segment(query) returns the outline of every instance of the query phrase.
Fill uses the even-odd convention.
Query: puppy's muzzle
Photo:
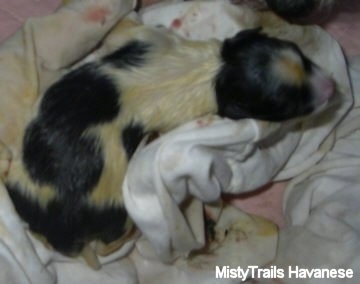
[[[336,85],[334,80],[328,75],[323,71],[319,69],[316,69],[310,79],[310,83],[312,90],[313,96],[313,105],[315,109],[327,103],[330,99],[334,97],[336,93]]]

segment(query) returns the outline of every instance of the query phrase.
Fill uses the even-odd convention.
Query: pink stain
[[[203,127],[207,126],[208,123],[203,119],[198,119],[196,122],[199,127]]]
[[[85,21],[93,22],[97,23],[101,23],[103,24],[106,20],[107,14],[108,16],[110,12],[108,8],[96,6],[90,8],[85,11],[84,16]]]
[[[201,128],[206,127],[212,124],[214,119],[210,116],[211,117],[207,117],[201,118],[197,120],[196,121],[197,126]]]
[[[171,26],[172,28],[179,29],[182,25],[182,20],[178,18],[177,18],[172,21]]]

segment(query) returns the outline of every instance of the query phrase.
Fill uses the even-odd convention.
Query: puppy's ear
[[[246,46],[246,44],[255,39],[258,38],[262,29],[261,27],[256,27],[258,28],[244,30],[239,32],[234,36],[225,40],[223,43],[222,49],[221,51],[221,55],[225,62],[230,63],[234,62],[235,59],[238,52],[241,47],[242,46]]]

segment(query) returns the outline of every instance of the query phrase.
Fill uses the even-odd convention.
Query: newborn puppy
[[[336,1],[334,0],[230,0],[231,3],[236,4],[243,4],[253,8],[257,10],[264,10],[269,9],[276,13],[282,17],[291,20],[305,20],[310,18],[315,15],[317,16],[321,15],[321,17],[328,16],[332,9],[335,5]]]
[[[317,11],[329,12],[335,1],[336,0],[265,0],[270,9],[271,9],[278,14],[286,18],[300,18],[307,17]]]
[[[335,91],[334,83],[292,43],[269,37],[257,29],[243,31],[223,42],[215,40],[200,42],[183,39],[168,31],[151,27],[126,25],[118,40],[118,49],[92,62],[83,64],[66,74],[46,91],[36,108],[34,117],[29,121],[23,137],[22,160],[12,162],[6,181],[7,188],[18,213],[29,225],[30,230],[38,235],[55,250],[70,256],[84,255],[90,265],[97,268],[99,264],[89,251],[89,243],[95,240],[98,244],[96,254],[105,255],[121,246],[124,237],[130,233],[133,225],[128,218],[123,205],[122,184],[128,162],[141,140],[151,132],[164,133],[183,123],[207,114],[216,114],[233,119],[251,118],[273,121],[281,121],[309,114],[321,105],[325,104]]]

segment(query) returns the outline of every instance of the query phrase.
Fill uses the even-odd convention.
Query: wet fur
[[[151,132],[164,133],[185,122],[207,114],[217,114],[235,119],[250,117],[267,120],[280,121],[307,114],[315,109],[307,80],[312,72],[312,64],[294,44],[269,38],[256,30],[244,31],[222,43],[216,40],[201,42],[185,40],[163,30],[124,23],[124,29],[119,28],[109,35],[109,41],[116,43],[117,49],[95,61],[81,65],[64,76],[46,91],[25,131],[23,139],[22,160],[13,161],[5,181],[10,195],[19,214],[28,224],[32,231],[43,237],[50,246],[64,254],[72,256],[89,255],[88,243],[98,241],[105,245],[105,254],[121,246],[120,238],[132,231],[132,226],[124,209],[121,187],[128,162],[141,140]],[[297,55],[300,62],[298,67],[291,59],[288,63],[286,50]]]

